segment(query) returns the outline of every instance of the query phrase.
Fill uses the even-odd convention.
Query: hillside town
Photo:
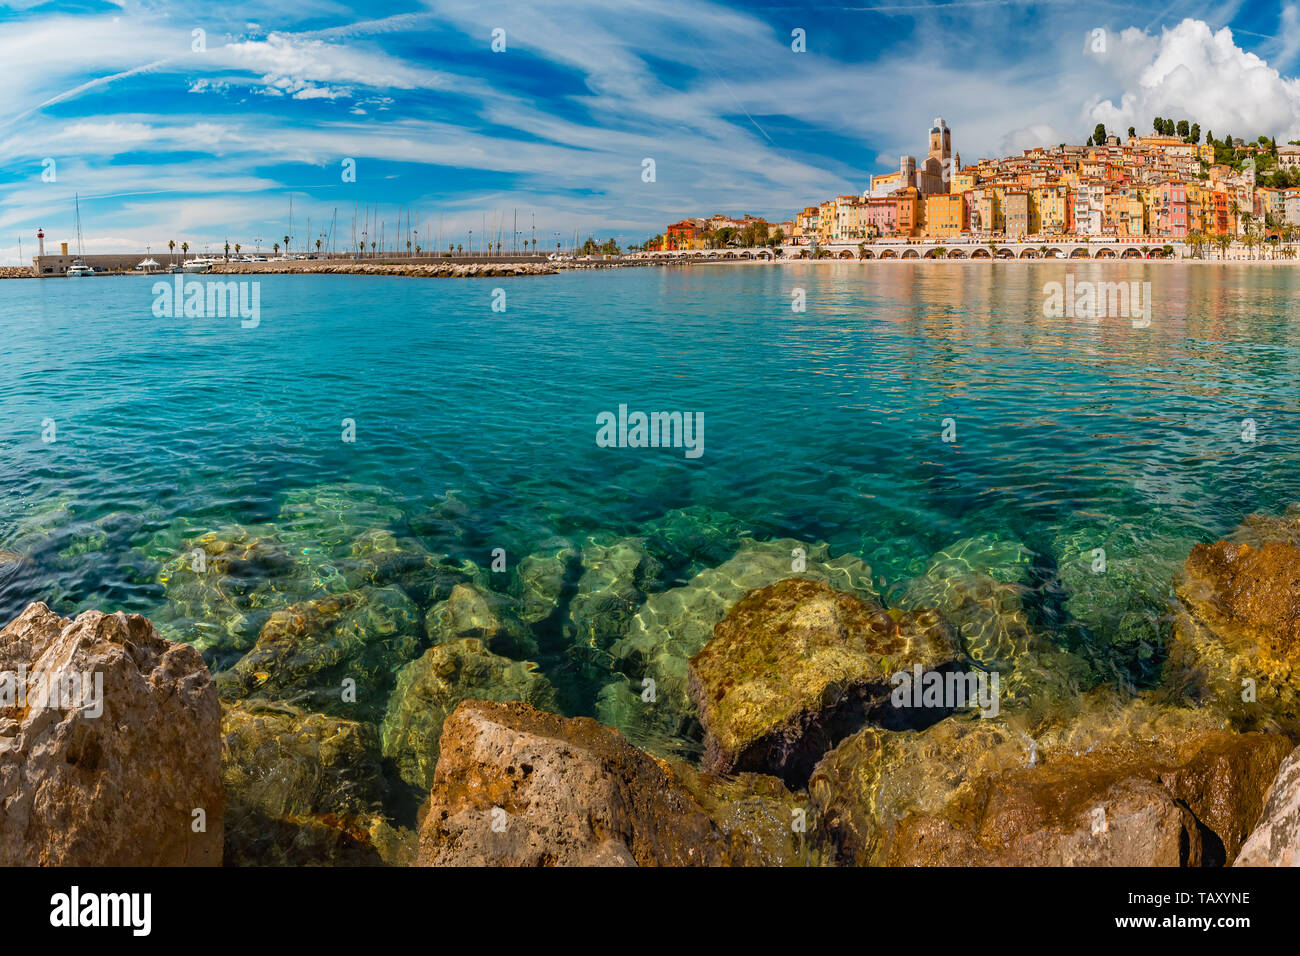
[[[1202,143],[1199,124],[1156,117],[1151,135],[1139,136],[1131,126],[1124,139],[1099,125],[1086,144],[1031,148],[1019,155],[964,165],[952,146],[952,131],[942,117],[933,119],[924,161],[902,155],[897,171],[871,176],[862,194],[837,196],[805,208],[788,221],[773,223],[757,216],[688,218],[675,223],[643,246],[649,252],[786,244],[816,246],[889,240],[932,240],[952,243],[993,241],[1176,241],[1198,250],[1209,244],[1290,240],[1300,222],[1300,144],[1279,145],[1266,136],[1252,142],[1209,134]]]

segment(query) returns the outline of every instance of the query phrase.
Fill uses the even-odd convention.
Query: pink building
[[[898,221],[897,214],[897,202],[891,197],[870,197],[862,200],[862,222],[868,236],[875,237],[893,235],[897,230]]]
[[[1156,216],[1154,235],[1164,237],[1186,237],[1188,229],[1188,213],[1186,183],[1170,181],[1160,184],[1155,191],[1156,200],[1154,209]]]

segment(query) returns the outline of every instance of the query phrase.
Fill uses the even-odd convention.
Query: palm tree
[[[279,242],[275,242],[273,245],[273,249],[276,254],[278,254],[280,246]]]
[[[1255,259],[1255,250],[1258,244],[1258,236],[1254,233],[1248,231],[1244,237],[1243,242],[1247,250],[1248,258]]]
[[[284,238],[284,247],[286,255],[289,253],[290,237],[286,235]]]
[[[998,256],[998,248],[996,240],[990,239],[988,243],[990,251],[990,260],[996,260]]]
[[[176,244],[174,240],[169,240],[168,244],[170,253],[172,257],[174,264],[174,252]]]
[[[1144,259],[1150,258],[1150,247],[1146,245],[1139,246],[1139,250],[1142,255]]]
[[[234,249],[237,256],[240,254],[241,247],[241,243],[234,243]]]
[[[186,253],[187,254],[189,246],[187,242],[182,242],[181,245],[183,255],[182,259]]]
[[[1226,253],[1233,241],[1231,236],[1223,232],[1215,237],[1216,245],[1219,247],[1221,259],[1226,259]]]
[[[224,250],[225,258],[228,259],[229,257],[231,246],[228,240],[225,243]]]
[[[321,250],[322,246],[322,240],[318,238],[315,243],[316,250],[318,254]]]
[[[461,244],[457,244],[456,246],[456,250],[459,254],[463,249],[463,245]]]

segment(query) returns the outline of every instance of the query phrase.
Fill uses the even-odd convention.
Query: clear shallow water
[[[0,565],[0,612],[6,620],[37,598],[67,615],[91,606],[169,618],[162,569],[189,538],[214,528],[280,521],[287,501],[346,513],[352,532],[370,525],[416,534],[430,550],[486,567],[496,546],[518,561],[554,536],[637,535],[671,509],[705,505],[761,539],[792,537],[863,557],[886,596],[899,594],[937,552],[963,539],[1020,542],[1030,555],[1029,609],[1037,632],[1099,664],[1099,675],[1148,682],[1160,664],[1159,632],[1170,579],[1192,542],[1224,536],[1247,514],[1300,501],[1294,269],[1221,266],[943,263],[617,270],[514,279],[438,280],[338,276],[261,278],[261,326],[243,330],[236,319],[155,319],[149,279],[0,282],[0,548],[21,556]],[[1152,282],[1152,326],[1136,330],[1129,319],[1045,319],[1042,286],[1070,272],[1078,279]],[[595,417],[623,403],[635,410],[704,412],[704,456],[690,461],[678,449],[599,449]],[[574,673],[565,709],[591,713],[599,678]],[[1113,571],[1081,588],[1077,567],[1105,546]],[[655,587],[669,587],[699,568],[682,563]],[[341,442],[342,418],[356,419],[356,443]],[[790,311],[795,287],[807,290],[807,312]],[[506,289],[508,311],[492,312],[492,289]],[[942,419],[955,419],[957,442],[941,441]],[[1257,441],[1241,441],[1244,418],[1257,422]],[[55,422],[57,441],[41,441],[45,419]]]

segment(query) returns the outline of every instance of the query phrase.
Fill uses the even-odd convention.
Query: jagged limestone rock
[[[42,603],[34,603],[0,632],[0,674],[11,675],[0,690],[0,862],[7,866],[163,866],[220,864],[226,798],[221,778],[218,699],[208,670],[195,648],[163,640],[145,617],[87,611],[73,620],[61,618]]]

